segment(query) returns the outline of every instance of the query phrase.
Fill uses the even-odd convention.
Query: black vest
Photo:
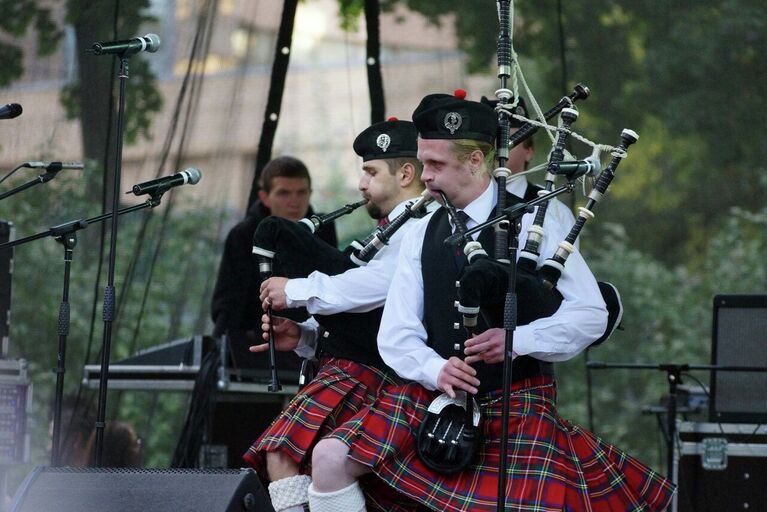
[[[387,367],[380,356],[377,345],[377,334],[380,325],[383,307],[364,313],[340,313],[332,315],[313,315],[324,330],[321,336],[319,347],[321,355],[346,359],[359,363],[373,366],[380,369],[386,369]]]
[[[455,248],[445,246],[444,241],[452,232],[447,211],[442,207],[434,213],[427,227],[423,245],[421,259],[424,290],[424,324],[427,334],[427,344],[443,357],[461,356],[454,348],[456,343],[462,345],[466,338],[466,332],[462,325],[462,318],[455,306],[458,296],[455,284],[462,270],[457,266],[453,253]],[[513,381],[522,380],[536,375],[553,373],[552,365],[527,356],[519,356],[514,361],[512,368]],[[477,377],[481,383],[479,389],[480,394],[502,388],[503,365],[478,362],[472,366],[477,370]],[[489,255],[494,253],[494,233],[491,227],[481,231],[478,240]],[[502,327],[502,325],[487,325],[481,315],[478,318],[477,332],[481,332],[491,327]],[[511,194],[507,194],[507,205],[519,203],[519,198]],[[524,304],[525,297],[518,297],[517,304]]]

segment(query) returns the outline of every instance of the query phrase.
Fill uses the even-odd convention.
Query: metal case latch
[[[703,468],[707,470],[724,470],[727,466],[727,439],[723,438],[704,438],[702,441],[702,446],[701,463]]]

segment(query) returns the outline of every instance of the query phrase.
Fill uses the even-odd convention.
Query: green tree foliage
[[[93,2],[85,0],[68,0],[66,21],[87,34],[78,34],[93,42],[114,37],[114,28],[117,34],[135,34],[143,24],[157,21],[144,13],[150,6],[150,0],[114,4],[110,2]],[[37,41],[36,55],[42,57],[56,52],[64,32],[51,17],[51,10],[37,0],[0,0],[0,10],[3,14],[0,24],[0,30],[15,39],[20,39],[33,28]],[[127,89],[127,102],[132,107],[127,111],[125,136],[128,144],[135,142],[139,134],[148,139],[151,135],[148,130],[152,116],[162,108],[162,98],[157,86],[157,78],[141,55],[133,59],[130,71],[133,87]],[[8,85],[22,76],[24,72],[21,43],[0,41],[0,87]],[[81,86],[78,82],[62,87],[61,100],[70,120],[82,116]],[[94,58],[83,50],[77,52],[78,59]],[[87,17],[91,21],[91,25],[78,23]],[[115,23],[115,5],[121,6]],[[78,36],[78,43],[84,40]],[[85,155],[92,158],[96,155]],[[108,83],[107,92],[111,87]]]
[[[763,71],[767,65],[767,7],[762,1],[736,0],[731,2],[678,0],[673,2],[600,0],[566,2],[555,0],[515,0],[514,47],[523,63],[530,64],[541,86],[533,91],[545,109],[577,82],[586,83],[593,95],[579,107],[582,114],[574,128],[594,141],[616,145],[622,128],[636,129],[641,138],[613,185],[613,197],[601,208],[604,215],[626,226],[630,246],[640,248],[669,263],[699,259],[711,224],[722,225],[729,207],[739,205],[750,210],[760,207],[767,189],[766,152],[761,136],[765,123],[761,115],[767,105],[763,89]],[[467,2],[456,0],[382,0],[382,7],[389,10],[400,3],[440,24],[454,18],[460,48],[466,52],[471,71],[495,74],[497,26],[496,1]],[[361,5],[363,0],[345,0],[346,13],[356,14],[348,5]]]
[[[584,249],[591,268],[599,278],[617,284],[622,294],[625,309],[623,325],[605,344],[590,350],[590,358],[614,362],[655,364],[666,363],[710,364],[713,296],[717,294],[760,294],[767,288],[767,264],[763,257],[767,248],[767,208],[750,213],[733,207],[720,229],[709,233],[699,263],[671,267],[630,246],[624,226],[607,223],[596,228],[597,236]],[[647,434],[656,430],[654,414],[640,414],[647,406],[660,405],[659,398],[669,392],[665,373],[655,370],[612,370],[593,371],[596,432],[608,439],[662,468],[665,458],[657,456],[660,441]],[[582,358],[558,366],[561,393],[560,408],[564,415],[585,423],[585,379]],[[708,384],[708,372],[695,371],[682,379],[683,384],[696,385],[696,379]],[[706,415],[692,418],[704,422]],[[723,264],[724,254],[729,258]]]
[[[219,257],[221,233],[218,225],[209,221],[218,217],[218,213],[202,206],[190,205],[182,214],[171,214],[166,226],[162,226],[162,211],[146,210],[121,216],[119,222],[115,287],[119,297],[125,292],[123,301],[117,304],[118,319],[113,326],[111,361],[115,361],[157,344],[211,332],[208,305]],[[48,464],[47,444],[49,408],[52,404],[55,376],[50,369],[56,366],[58,309],[62,297],[64,248],[51,238],[44,238],[15,247],[10,356],[29,360],[30,379],[34,382],[34,405],[32,429],[32,464]],[[72,265],[70,291],[71,321],[66,353],[65,392],[73,395],[81,384],[83,364],[99,364],[103,325],[101,314],[105,278],[103,266],[98,283],[98,241],[85,234],[100,229],[97,223],[79,232]],[[167,468],[186,412],[189,395],[184,393],[109,391],[107,418],[133,422],[144,442],[147,465]],[[24,199],[4,202],[3,214],[14,221],[18,239],[69,220],[91,218],[101,212],[87,192],[92,183],[102,178],[91,167],[75,179],[61,175],[51,183],[20,194]],[[136,261],[136,270],[129,281],[126,277],[129,262],[138,243],[139,225],[143,215],[151,216],[144,249]],[[10,187],[24,182],[31,177],[20,174],[5,183]],[[163,254],[152,263],[155,243],[162,239]],[[95,409],[95,391],[86,388],[84,397]],[[175,189],[166,195],[165,202],[174,194],[184,191]],[[29,468],[22,468],[17,476],[21,478]]]
[[[55,51],[62,36],[62,31],[56,26],[51,18],[50,9],[40,6],[36,0],[0,0],[0,11],[3,15],[0,19],[0,31],[4,32],[16,39],[23,38],[33,25],[37,36],[36,40],[37,44],[36,55],[41,56],[50,55]],[[21,45],[16,42],[0,41],[0,86],[6,86],[19,77],[24,71]]]
[[[150,6],[150,0],[114,4],[110,2],[93,2],[86,0],[67,0],[67,22],[75,26],[78,42],[87,46],[91,42],[113,38],[123,39],[137,33],[141,27],[157,21],[154,17],[144,14]],[[149,66],[144,55],[138,55],[131,58],[129,68],[130,86],[126,88],[126,104],[131,107],[126,110],[125,143],[130,144],[135,143],[139,135],[148,140],[151,136],[149,130],[152,116],[161,110],[163,104],[162,97],[158,88],[156,76]],[[82,91],[83,73],[80,74],[81,79],[62,88],[61,100],[69,119],[82,118],[83,112],[84,96],[96,92],[108,92],[114,88],[114,84],[86,84],[86,90]],[[101,67],[117,66],[117,60],[110,57],[98,57],[79,51],[80,67],[97,65]],[[93,86],[107,86],[98,91],[92,91]],[[95,59],[102,61],[82,62],[82,59]],[[89,133],[84,133],[84,137],[90,137]],[[99,155],[85,155],[89,157],[96,157]],[[118,5],[120,10],[115,12]],[[89,78],[93,75],[85,75]]]
[[[578,105],[581,114],[574,128],[593,141],[617,146],[622,128],[635,129],[641,137],[619,168],[607,199],[597,207],[598,220],[588,224],[581,245],[596,276],[619,286],[626,308],[624,326],[609,342],[590,351],[590,358],[619,362],[710,363],[712,296],[719,293],[765,293],[767,273],[763,256],[767,248],[764,197],[767,192],[766,146],[761,140],[765,103],[763,71],[767,66],[767,5],[753,0],[736,0],[731,2],[678,0],[669,2],[601,0],[597,1],[515,0],[514,49],[544,111],[579,81],[591,87],[591,98]],[[662,468],[665,460],[656,438],[648,433],[657,431],[653,414],[641,414],[642,408],[656,403],[668,389],[664,373],[651,371],[608,370],[594,373],[595,426],[597,433]],[[454,21],[460,48],[466,53],[470,71],[495,76],[498,27],[496,2],[489,0],[474,2],[443,0],[381,0],[385,10],[402,4],[439,24]],[[564,416],[587,423],[583,357],[559,366],[561,409]],[[539,159],[548,152],[543,136],[537,136]],[[586,156],[584,147],[575,142],[572,149],[577,155]],[[471,91],[473,98],[493,91]],[[693,373],[707,383],[707,374]]]

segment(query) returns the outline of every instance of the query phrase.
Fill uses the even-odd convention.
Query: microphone
[[[194,167],[190,167],[185,170],[172,175],[152,180],[142,183],[133,186],[131,191],[126,192],[126,194],[133,192],[134,195],[138,195],[162,193],[173,187],[183,185],[188,183],[193,185],[199,182],[202,176],[200,171]]]
[[[0,119],[11,119],[17,117],[21,114],[23,110],[20,104],[14,103],[10,103],[0,107]]]
[[[553,165],[553,174],[559,175],[563,175],[570,181],[585,175],[592,176],[598,175],[601,170],[601,162],[597,157],[591,156],[583,160],[565,161],[557,163]]]
[[[48,172],[57,172],[64,169],[71,169],[80,170],[84,169],[84,164],[79,162],[63,162],[57,161],[51,162],[33,161],[23,163],[23,167],[37,169],[43,169]]]
[[[91,50],[95,55],[112,54],[117,54],[123,56],[127,56],[144,51],[152,53],[156,52],[160,45],[160,39],[158,35],[150,33],[140,37],[136,37],[126,40],[107,42],[97,42],[92,45]]]

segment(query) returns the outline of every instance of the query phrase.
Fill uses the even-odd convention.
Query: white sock
[[[316,492],[312,483],[308,489],[310,509],[313,512],[366,512],[364,495],[358,483],[356,481],[349,486],[339,490],[327,493]]]
[[[309,498],[308,493],[308,489],[311,482],[311,477],[307,475],[296,475],[271,482],[268,487],[268,491],[274,508],[276,512],[304,512],[303,504],[308,503]]]

